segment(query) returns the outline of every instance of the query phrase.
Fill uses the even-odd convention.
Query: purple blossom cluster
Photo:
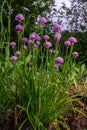
[[[17,51],[15,52],[15,55],[10,57],[10,59],[11,61],[17,61],[18,58],[16,57],[17,56],[21,55],[21,52],[20,51]],[[17,45],[16,42],[13,41],[10,43],[10,46],[13,48]],[[15,55],[16,55],[16,56]]]
[[[16,51],[14,56],[11,56],[10,59],[12,61],[17,61],[19,59],[16,57],[21,55],[21,52],[20,51]]]
[[[25,37],[23,37],[22,40],[22,42],[27,43],[28,41],[29,40]]]
[[[58,57],[55,59],[56,63],[60,64],[64,62],[64,59],[62,57]]]
[[[55,33],[54,36],[54,40],[59,41],[61,38],[61,34],[57,33]]]
[[[70,37],[67,41],[64,42],[64,44],[67,48],[68,47],[75,44],[77,41],[78,40],[74,37]]]
[[[16,57],[17,56],[21,55],[21,52],[20,51],[16,51],[15,55],[16,53]]]
[[[72,51],[72,56],[76,58],[76,56],[77,58],[79,54],[77,53],[79,52],[74,51],[73,53]]]
[[[27,43],[30,44],[34,43],[33,42],[33,40],[29,39]]]
[[[77,39],[75,37],[71,37],[67,40],[70,41],[71,44],[73,44],[77,42]]]
[[[48,39],[49,41],[49,36],[48,35],[44,35],[43,38],[43,39],[47,41]]]
[[[19,32],[23,30],[23,26],[20,24],[19,24],[15,26],[16,31]]]
[[[61,31],[61,25],[57,23],[54,23],[53,25],[53,29],[58,32]]]
[[[54,69],[58,69],[59,65],[61,65],[64,61],[65,60],[61,57],[57,57],[55,60],[56,63],[54,67],[56,68]]]
[[[35,49],[40,46],[41,42],[41,37],[36,32],[32,32],[29,36],[29,38],[25,37],[26,36],[22,37],[22,39],[21,40],[23,44],[23,48],[25,51],[28,47],[28,45],[29,45],[33,46],[31,47]],[[55,48],[51,48],[53,47],[53,44],[49,41],[50,37],[46,34],[42,36],[42,39],[45,41],[44,44],[47,49],[49,49],[49,51],[51,54],[55,54],[56,52]],[[54,32],[55,30],[54,39],[56,41],[60,41],[61,37],[61,34],[58,32],[60,32],[62,28],[60,24],[56,23],[54,23],[53,26]],[[24,16],[20,13],[15,16],[15,20],[19,22],[19,24],[16,25],[15,28],[17,32],[21,32],[23,29],[23,27],[20,23],[20,22],[24,20]],[[71,36],[72,37],[68,37],[70,38],[64,42],[64,44],[67,48],[72,45],[74,45],[77,41],[77,39],[75,37]],[[64,61],[65,60],[61,57],[56,57],[55,59],[55,63],[56,62],[54,67],[56,68],[54,69],[58,69],[58,68]],[[20,54],[22,53],[18,50],[19,51],[16,51],[14,55],[10,57],[11,62],[12,61],[14,61],[18,60],[18,56],[22,55]],[[45,24],[47,21],[48,20],[44,17],[40,17],[38,20],[38,23],[41,24]],[[10,45],[13,49],[17,44],[16,42],[12,41],[10,44]],[[74,58],[78,57],[78,52],[74,51],[73,53],[72,51],[72,55]]]
[[[45,44],[46,48],[51,48],[52,47],[52,43],[47,40],[49,40],[49,36],[48,35],[44,35],[43,38],[45,40]]]
[[[24,16],[20,13],[16,15],[15,18],[16,21],[20,21],[24,20]]]
[[[41,39],[41,37],[35,32],[34,32],[30,34],[29,39],[31,40],[35,40],[40,41]]]
[[[16,42],[11,42],[10,45],[13,49],[16,45]]]
[[[56,23],[54,23],[53,26],[54,32],[55,30],[54,39],[56,41],[60,41],[61,37],[61,34],[58,32],[60,32],[62,27],[61,26],[60,24]]]
[[[15,28],[17,32],[21,32],[23,29],[23,27],[20,23],[20,22],[24,20],[24,16],[20,13],[15,16],[15,20],[19,22],[19,24],[16,25]]]
[[[17,59],[17,57],[15,56],[11,56],[10,59],[12,61],[16,61]]]
[[[29,39],[27,43],[33,46],[34,49],[40,46],[41,42],[40,44],[41,37],[35,32],[33,32],[29,35]]]
[[[45,44],[46,48],[48,48],[52,47],[52,43],[48,41],[46,41]]]
[[[72,45],[74,45],[77,41],[78,40],[74,37],[69,37],[69,39],[68,40],[64,42],[64,44],[67,48]],[[78,57],[78,52],[74,51],[73,53],[72,51],[72,56],[74,57]]]
[[[38,20],[39,23],[41,24],[45,24],[47,21],[45,17],[40,17]]]
[[[26,50],[27,48],[26,44],[25,46],[24,44],[23,49]]]
[[[64,44],[67,48],[68,47],[71,45],[70,41],[65,41]]]

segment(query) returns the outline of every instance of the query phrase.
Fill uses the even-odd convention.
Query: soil
[[[67,123],[70,129],[71,130],[87,130],[87,104],[85,104],[81,101],[77,104],[76,108],[77,106],[77,109],[80,109],[85,115],[82,114],[78,112],[70,111],[66,114],[65,118],[66,122],[66,125]],[[66,129],[62,129],[60,130],[64,130]]]

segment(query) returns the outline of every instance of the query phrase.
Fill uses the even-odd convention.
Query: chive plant
[[[53,28],[54,34],[53,39],[54,37],[55,44],[51,43],[51,38],[46,34],[44,35],[43,29],[46,25],[47,21],[45,17],[42,17],[38,18],[37,25],[39,29],[40,27],[41,32],[37,33],[36,29],[35,32],[31,32],[28,37],[24,36],[25,29],[26,23],[24,24],[23,22],[25,18],[23,14],[19,13],[14,18],[17,23],[18,21],[18,23],[15,27],[18,37],[17,41],[10,41],[10,32],[11,28],[10,25],[11,21],[10,18],[11,18],[10,14],[11,4],[10,5],[7,3],[9,9],[8,26],[8,33],[7,38],[4,38],[3,27],[3,20],[2,13],[4,6],[5,3],[6,5],[6,1],[5,1],[2,6],[1,17],[1,40],[0,42],[3,44],[0,49],[4,49],[5,48],[5,59],[1,58],[0,65],[0,75],[1,73],[0,81],[1,85],[0,87],[1,93],[0,98],[2,96],[3,90],[9,98],[7,98],[11,101],[15,102],[13,104],[15,108],[15,122],[19,124],[18,119],[23,116],[24,121],[21,124],[17,130],[21,130],[23,126],[26,122],[30,122],[34,130],[47,130],[46,125],[47,123],[54,124],[55,128],[55,129],[59,129],[58,123],[59,124],[61,124],[69,130],[69,128],[66,124],[66,123],[61,122],[60,120],[67,112],[68,111],[74,109],[73,102],[75,98],[74,96],[69,95],[69,93],[70,85],[72,81],[72,77],[71,72],[75,72],[75,69],[71,67],[76,65],[75,59],[78,57],[78,52],[74,51],[74,45],[76,44],[77,40],[75,37],[71,37],[63,43],[66,47],[66,54],[64,58],[62,54],[60,46],[60,39],[62,38],[61,34],[61,30],[62,26],[57,23],[54,23]],[[10,98],[8,95],[8,90],[10,94]],[[5,47],[5,42],[7,44]],[[0,100],[0,104],[2,103]],[[3,77],[4,74],[4,79]]]

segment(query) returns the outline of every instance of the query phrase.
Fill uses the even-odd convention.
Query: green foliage
[[[2,69],[0,65],[0,67],[0,119],[4,116],[3,113],[7,115],[7,110],[10,108],[14,108],[14,106],[16,102],[13,91],[11,90],[13,89],[11,85],[12,77],[10,75],[12,70],[10,69],[13,69],[8,67],[6,68],[2,67]]]

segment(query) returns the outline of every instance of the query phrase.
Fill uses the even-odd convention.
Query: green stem
[[[56,55],[60,54],[59,53],[59,44],[57,40],[56,42],[55,48],[56,52]]]
[[[68,54],[68,47],[66,50],[66,54],[64,67],[62,73],[65,73],[66,68],[68,68],[70,60],[72,53],[73,49],[73,45],[71,45],[69,57]]]
[[[19,52],[19,48],[20,36],[20,32],[18,32],[18,50]]]
[[[71,45],[70,52],[68,59],[66,62],[67,62],[67,66],[68,65],[72,54],[73,49],[73,45]]]

